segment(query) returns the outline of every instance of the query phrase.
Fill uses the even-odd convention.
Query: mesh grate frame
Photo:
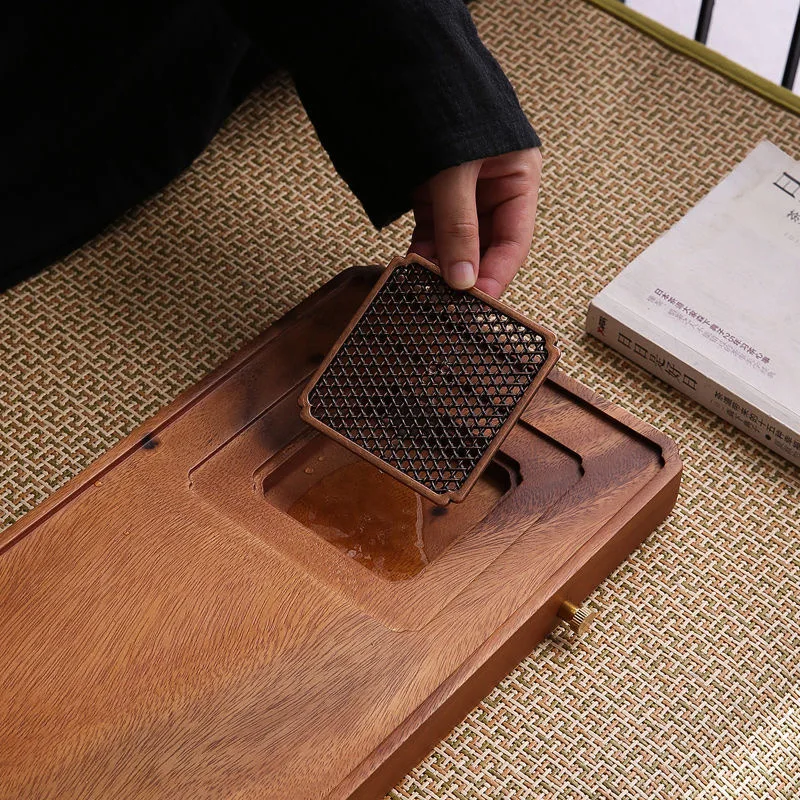
[[[414,255],[392,261],[300,397],[301,417],[311,425],[389,473],[424,496],[440,504],[463,500],[559,356],[554,334],[478,290],[456,291],[445,284],[436,266]]]

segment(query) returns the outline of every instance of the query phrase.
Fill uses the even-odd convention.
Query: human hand
[[[447,282],[455,289],[467,289],[473,286],[495,297],[500,296],[524,262],[532,242],[542,164],[541,150],[534,148],[469,162],[442,171],[418,188],[413,197],[415,226],[409,251],[428,259],[436,259]]]

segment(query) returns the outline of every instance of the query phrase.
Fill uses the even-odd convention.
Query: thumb
[[[474,161],[441,171],[430,182],[430,190],[434,227],[435,248],[443,276],[452,287],[458,289],[467,289],[473,287],[477,277],[480,255],[479,223],[476,205],[476,187],[481,161]]]

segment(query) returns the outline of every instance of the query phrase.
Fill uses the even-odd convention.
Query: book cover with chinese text
[[[793,462],[800,465],[800,163],[769,142],[763,141],[676,224],[633,261],[592,301],[587,317],[587,331]]]

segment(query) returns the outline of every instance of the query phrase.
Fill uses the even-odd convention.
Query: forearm
[[[480,41],[469,14],[461,0],[350,0],[273,5],[240,0],[230,0],[231,8],[253,36],[264,41],[289,70],[320,139],[341,175],[359,198],[373,222],[381,227],[409,209],[414,188],[445,168],[471,160],[536,146],[540,143],[525,116],[505,75]]]

